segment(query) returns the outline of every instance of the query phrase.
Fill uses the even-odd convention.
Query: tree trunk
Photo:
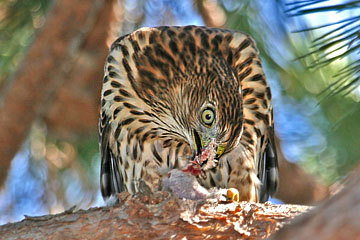
[[[316,203],[321,201],[327,198],[330,194],[329,187],[323,184],[317,179],[313,176],[305,172],[298,164],[292,163],[285,159],[280,147],[280,143],[279,139],[275,136],[275,140],[277,148],[277,153],[279,164],[279,168],[280,180],[279,189],[275,196],[275,197],[281,199],[284,203],[300,204],[307,205]]]
[[[111,9],[113,0],[100,1],[94,0],[80,0],[76,2],[69,0],[62,0],[56,2],[50,11],[45,25],[38,33],[25,59],[10,84],[0,107],[0,154],[0,184],[2,185],[6,178],[10,163],[27,135],[34,119],[45,114],[53,101],[57,91],[62,86],[69,86],[73,89],[87,87],[80,84],[73,86],[71,80],[75,78],[87,80],[90,75],[93,79],[93,84],[98,84],[95,88],[90,84],[90,88],[95,89],[93,94],[97,97],[91,96],[91,103],[100,97],[99,91],[101,84],[102,73],[106,55],[108,51],[105,44],[107,36],[106,32],[112,13]],[[92,106],[79,114],[85,114],[92,110],[91,117],[95,117],[94,112],[97,112],[97,104],[84,103]],[[86,126],[86,120],[82,123]],[[63,113],[63,117],[68,116]],[[86,71],[86,75],[82,74]]]
[[[290,239],[295,240],[306,239],[329,240],[337,240],[360,239],[360,223],[359,219],[360,213],[360,164],[355,171],[349,177],[345,188],[333,197],[308,213],[294,220],[293,224],[290,225],[279,231],[272,239],[281,240],[285,240]]]

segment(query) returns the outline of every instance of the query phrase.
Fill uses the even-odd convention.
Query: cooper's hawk
[[[276,191],[278,183],[278,167],[273,138],[273,124],[271,92],[266,80],[254,41],[246,34],[229,30],[193,26],[177,27],[142,28],[132,33],[119,38],[112,44],[110,53],[106,62],[102,93],[100,125],[99,123],[101,156],[101,191],[104,198],[119,192],[126,191],[133,194],[139,191],[137,181],[144,181],[153,191],[158,188],[162,168],[177,169],[194,174],[201,185],[207,188],[238,188],[240,200],[255,201],[265,201]]]

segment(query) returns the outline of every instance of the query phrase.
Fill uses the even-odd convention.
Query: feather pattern
[[[235,188],[239,190],[240,200],[255,201],[266,201],[268,197],[276,192],[278,181],[276,151],[273,139],[273,123],[271,97],[271,92],[266,80],[254,41],[246,34],[229,30],[194,26],[175,27],[142,28],[130,34],[121,37],[113,43],[105,65],[99,126],[101,158],[101,194],[106,198],[118,192],[127,191],[133,194],[139,191],[136,181],[142,180],[153,190],[158,189],[162,175],[160,168],[183,169],[200,152],[198,148],[206,145],[214,139],[217,145],[225,150],[218,157],[216,166],[205,171],[201,176],[196,176],[199,183],[205,187]],[[214,117],[211,125],[206,125],[202,118],[204,110],[210,110]],[[198,134],[197,143],[193,135]]]

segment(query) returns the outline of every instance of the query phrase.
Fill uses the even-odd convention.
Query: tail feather
[[[100,182],[101,192],[104,199],[108,199],[109,198],[117,193],[124,191],[123,183],[122,178],[121,172],[120,172],[117,159],[114,157],[109,145],[109,141],[110,125],[106,122],[104,127],[100,129],[101,133],[100,134],[100,139],[101,165]]]
[[[269,196],[273,196],[277,191],[279,182],[278,163],[276,151],[276,147],[274,141],[273,134],[270,134],[269,141],[267,144],[263,157],[260,161],[259,172],[259,179],[261,180],[262,184],[260,191],[260,202],[264,202],[268,200]],[[273,133],[272,129],[269,130]]]

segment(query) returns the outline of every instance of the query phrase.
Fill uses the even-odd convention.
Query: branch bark
[[[111,17],[111,7],[113,0],[101,1],[91,0],[93,1],[81,0],[76,2],[69,0],[62,0],[55,3],[44,26],[38,34],[25,59],[16,74],[3,99],[0,108],[0,159],[0,185],[6,178],[10,163],[27,135],[34,119],[45,114],[53,101],[55,94],[59,87],[71,81],[72,77],[83,78],[79,64],[73,64],[79,60],[78,55],[85,56],[87,63],[87,70],[94,69],[88,73],[101,72],[107,51],[105,26]],[[87,59],[89,51],[98,61],[91,62],[92,58]],[[94,74],[94,78],[98,81],[102,77]]]
[[[294,220],[293,224],[287,226],[274,235],[272,239],[281,240],[290,239],[295,240],[300,239],[335,240],[360,239],[360,223],[359,219],[360,213],[360,164],[355,171],[350,176],[347,181],[346,186],[343,190],[308,213]]]
[[[348,179],[343,190],[330,199],[315,208],[297,205],[278,205],[241,202],[222,202],[207,200],[208,201],[181,200],[167,192],[159,192],[149,195],[140,194],[132,196],[125,192],[118,195],[120,204],[114,207],[94,208],[86,211],[82,210],[75,212],[70,210],[60,214],[37,217],[28,217],[20,222],[0,226],[0,235],[10,239],[62,239],[66,238],[75,239],[165,239],[262,239],[270,237],[277,240],[290,239],[318,239],[323,240],[359,239],[360,233],[360,223],[358,219],[360,212],[360,164],[357,169]]]
[[[127,193],[119,193],[120,203],[117,207],[94,208],[86,211],[82,210],[73,213],[70,211],[55,215],[50,215],[38,217],[28,217],[21,222],[0,226],[0,235],[10,239],[129,239],[184,239],[184,236],[188,239],[253,239],[265,238],[279,229],[282,225],[303,212],[307,211],[310,207],[291,205],[278,205],[249,203],[245,202],[229,203],[207,202],[188,200],[180,200],[166,192],[158,192],[152,195],[143,195],[131,196]]]
[[[280,147],[280,143],[279,139],[275,136],[275,140],[277,148],[277,152],[279,164],[280,182],[279,189],[275,197],[281,199],[284,203],[300,204],[307,205],[317,203],[329,197],[330,193],[329,187],[322,183],[317,179],[313,176],[307,173],[298,165],[294,163],[289,162],[284,156]]]
[[[194,0],[194,5],[196,6],[199,13],[202,17],[204,21],[206,26],[217,28],[220,28],[225,24],[226,20],[226,16],[222,8],[218,5],[216,1],[202,0]]]

